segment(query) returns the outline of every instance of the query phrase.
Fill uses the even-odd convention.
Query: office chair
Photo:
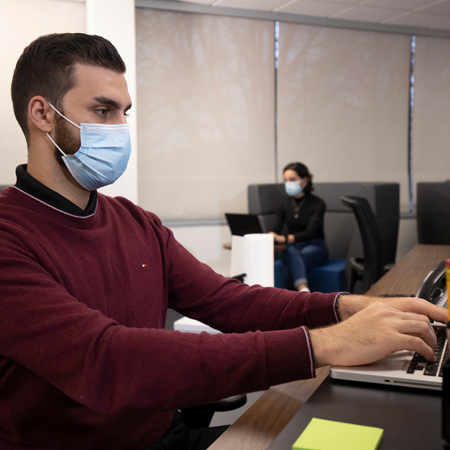
[[[450,180],[438,182],[421,182],[417,183],[417,198],[416,202],[417,222],[418,244],[433,244],[450,245],[450,233],[448,232],[450,225]]]
[[[387,265],[383,268],[381,249],[381,240],[379,231],[375,216],[367,199],[362,197],[346,196],[342,196],[341,200],[343,204],[351,208],[355,215],[360,233],[363,246],[363,257],[349,257],[350,267],[350,273],[348,290],[353,293],[357,282],[361,283],[359,290],[364,293],[386,272],[390,269],[392,265]]]
[[[247,400],[247,396],[245,394],[231,397],[204,405],[197,406],[181,409],[181,413],[187,426],[191,428],[205,428],[209,426],[215,412],[223,412],[237,409],[246,404]]]

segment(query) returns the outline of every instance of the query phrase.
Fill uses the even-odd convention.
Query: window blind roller
[[[410,40],[409,36],[286,23],[280,23],[280,56],[278,76],[278,154],[280,171],[287,163],[298,160],[305,163],[315,176],[315,181],[395,181],[401,183],[401,201],[407,208],[408,198],[407,154]]]
[[[415,89],[413,115],[413,130],[412,145],[413,153],[412,167],[414,186],[417,182],[426,181],[442,181],[450,179],[450,39],[416,36],[415,65]]]
[[[141,206],[156,213],[164,220],[215,218],[222,217],[226,211],[247,212],[246,192],[248,183],[274,182],[274,90],[273,23],[268,21],[151,10],[137,8],[136,15],[137,62],[138,159],[139,197]]]

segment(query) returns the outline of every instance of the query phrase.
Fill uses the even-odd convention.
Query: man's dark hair
[[[284,169],[283,168],[283,173],[287,170],[292,170],[296,172],[298,176],[302,178],[307,177],[308,177],[308,184],[304,187],[303,191],[306,193],[313,191],[314,189],[312,181],[313,176],[309,171],[307,167],[307,166],[302,163],[298,162],[294,162],[286,165]]]
[[[43,96],[57,108],[61,106],[60,104],[67,91],[75,86],[74,65],[78,63],[106,68],[118,73],[126,72],[126,67],[116,48],[107,40],[99,36],[80,33],[63,33],[45,35],[38,38],[25,48],[16,65],[12,81],[11,92],[14,111],[15,116],[29,144],[29,130],[27,120],[27,110],[30,99],[37,95]]]

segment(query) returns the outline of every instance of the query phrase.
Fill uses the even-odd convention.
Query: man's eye
[[[109,111],[108,109],[104,108],[100,109],[97,109],[96,112],[98,115],[103,116],[107,115]]]

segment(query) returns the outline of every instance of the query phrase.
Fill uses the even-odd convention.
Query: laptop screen
[[[259,233],[263,233],[262,228],[257,215],[255,214],[247,214],[229,213],[225,213],[226,218],[232,235],[243,236],[246,234]]]

